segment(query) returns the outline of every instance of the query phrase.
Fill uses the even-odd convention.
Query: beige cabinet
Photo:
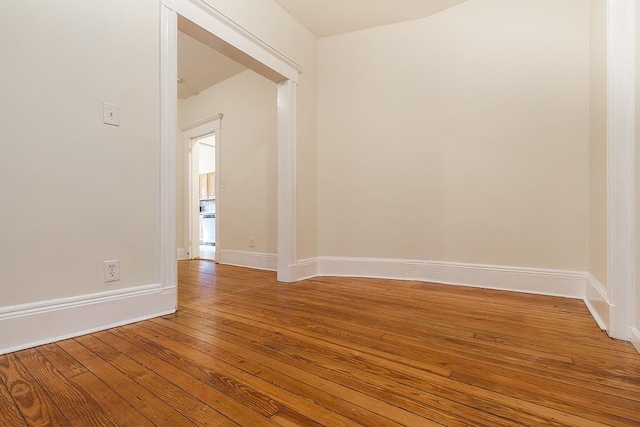
[[[201,200],[211,199],[215,199],[215,173],[209,173],[205,174],[199,174],[199,196]]]
[[[208,195],[207,174],[200,174],[199,177],[199,198],[202,199],[208,199]]]
[[[215,198],[215,191],[216,187],[215,182],[215,173],[208,173],[207,176],[207,195],[209,199],[211,199]]]

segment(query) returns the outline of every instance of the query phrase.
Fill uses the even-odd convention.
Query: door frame
[[[608,333],[611,337],[627,341],[634,337],[632,333],[637,330],[635,323],[636,300],[635,241],[635,167],[634,161],[635,151],[635,37],[635,0],[607,0],[607,122],[607,182],[608,268],[607,277],[609,312]]]
[[[222,175],[220,158],[221,148],[221,121],[224,115],[220,113],[187,125],[180,128],[183,137],[186,161],[185,170],[187,175],[185,181],[185,189],[187,195],[184,208],[186,213],[185,218],[185,236],[188,236],[188,259],[194,259],[199,257],[199,201],[198,183],[199,138],[214,134],[216,143],[215,148],[216,191],[216,245],[218,250],[219,230],[219,219],[220,195],[220,180]]]
[[[277,83],[277,225],[277,281],[292,282],[298,280],[295,274],[297,259],[296,158],[297,132],[297,86],[302,67],[239,25],[203,0],[162,0],[160,11],[160,279],[163,292],[174,292],[177,287],[177,147],[177,43],[178,21],[185,33],[219,51],[257,73]]]

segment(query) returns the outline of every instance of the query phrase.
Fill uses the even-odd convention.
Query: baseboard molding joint
[[[636,327],[632,327],[631,330],[631,342],[638,352],[640,353],[640,332]]]
[[[609,324],[609,314],[611,309],[611,305],[608,298],[608,293],[606,289],[595,276],[589,273],[586,273],[585,291],[584,302],[599,327],[603,330],[608,330]]]
[[[297,281],[300,281],[313,278],[318,276],[318,259],[314,258],[299,260],[295,267],[296,272],[295,275]]]
[[[190,259],[189,257],[189,253],[188,249],[184,248],[178,248],[177,251],[177,259],[180,260],[186,260]]]

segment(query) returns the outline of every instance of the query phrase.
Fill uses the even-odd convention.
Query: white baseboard
[[[276,271],[277,269],[277,255],[261,253],[224,250],[218,250],[216,253],[216,261],[220,264],[237,266],[263,270]]]
[[[297,281],[299,281],[311,278],[318,276],[318,259],[314,258],[309,259],[299,260],[295,267],[295,276]]]
[[[609,320],[610,304],[608,298],[608,293],[606,289],[599,281],[596,277],[589,273],[587,273],[586,278],[585,295],[584,300],[585,304],[598,325],[603,330],[607,330],[609,325]]]
[[[584,273],[569,271],[529,268],[434,262],[408,261],[407,266],[407,278],[411,280],[419,280],[447,284],[468,286],[502,290],[582,299],[584,295]]]
[[[189,254],[188,249],[184,248],[178,248],[177,251],[177,259],[180,260],[189,260]]]
[[[640,332],[636,327],[632,327],[631,330],[631,342],[638,352],[640,353]]]
[[[354,258],[320,257],[318,261],[318,276],[364,277],[381,278],[401,280],[413,280],[445,284],[467,286],[575,298],[584,299],[585,276],[583,272],[483,265],[456,263],[409,260]]]
[[[352,277],[378,278],[406,280],[405,271],[405,266],[406,260],[375,258],[337,257],[318,257],[318,276],[325,276]]]
[[[177,299],[176,288],[162,289],[159,283],[138,287],[118,290],[0,308],[0,354],[3,354],[78,336],[175,312]]]

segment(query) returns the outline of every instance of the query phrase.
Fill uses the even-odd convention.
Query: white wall
[[[636,199],[636,225],[636,264],[635,311],[635,320],[634,324],[636,332],[635,339],[636,348],[640,351],[640,334],[636,331],[640,331],[640,81],[637,77],[640,70],[640,2],[636,1],[636,41],[635,45],[636,49],[636,80],[635,85],[636,93],[635,119],[636,133],[636,157],[635,161],[636,175],[635,189]]]
[[[422,20],[381,27],[319,40],[318,119],[318,181],[319,255],[430,260],[585,271],[588,266],[589,116],[589,3],[581,0],[472,0]]]
[[[159,17],[157,0],[139,0],[133,8],[126,0],[102,2],[7,0],[0,3],[0,50],[3,56],[0,83],[0,101],[2,153],[0,157],[0,219],[0,270],[4,273],[0,290],[0,306],[34,302],[159,282],[159,158]],[[103,281],[103,260],[120,258],[121,280],[107,285]],[[104,101],[120,105],[120,128],[102,124]]]
[[[220,234],[217,238],[217,249],[277,254],[277,183],[276,179],[277,165],[277,88],[276,84],[248,70],[209,88],[197,95],[178,102],[178,128],[220,113],[224,114],[221,124],[221,139],[215,143],[221,145],[220,166],[216,178],[227,185],[217,197],[216,209],[220,223]],[[181,167],[178,171],[179,177],[186,174]],[[254,238],[254,247],[249,246],[250,237]],[[184,248],[184,241],[177,244]]]
[[[215,172],[215,146],[210,145],[201,143],[199,147],[199,174]],[[215,142],[215,138],[209,136],[208,140]]]
[[[590,107],[589,123],[590,127],[589,140],[589,271],[606,289],[607,285],[607,29],[607,9],[606,0],[590,0],[590,99],[589,103]]]

